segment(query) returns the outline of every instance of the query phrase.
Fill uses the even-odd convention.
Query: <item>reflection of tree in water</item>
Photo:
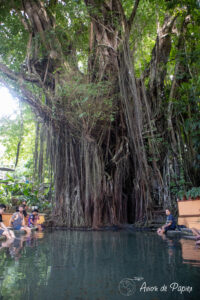
[[[9,247],[9,252],[11,257],[15,259],[15,261],[18,261],[21,256],[21,252],[23,248],[24,240],[25,242],[26,237],[23,236],[19,238],[15,238],[13,242]]]
[[[88,293],[96,299],[95,291],[101,289],[102,294],[109,290],[110,293],[116,294],[117,290],[117,286],[113,286],[114,281],[117,285],[121,279],[121,277],[116,270],[119,266],[121,271],[126,274],[126,264],[119,262],[119,252],[122,254],[120,261],[126,260],[126,255],[123,255],[123,251],[127,248],[126,237],[125,239],[117,232],[79,231],[67,231],[57,232],[55,231],[49,236],[51,248],[52,271],[49,280],[49,286],[55,286],[56,288],[51,290],[51,299],[56,298],[58,294],[57,290],[57,285],[59,286],[60,298],[65,297],[69,297],[69,299],[77,299],[74,297],[83,297],[83,299],[87,298]]]
[[[166,258],[170,267],[170,273],[171,281],[175,281],[176,277],[176,263],[175,246],[175,240],[168,237],[164,234],[162,234],[162,238],[165,242],[166,243],[166,247],[167,253]]]
[[[9,257],[10,268],[4,267],[4,279],[2,285],[2,295],[5,297],[11,295],[15,295],[15,300],[18,292],[24,299],[28,299],[32,295],[36,298],[45,298],[48,289],[52,299],[58,297],[58,288],[60,296],[65,297],[86,296],[88,292],[95,294],[96,289],[102,289],[102,293],[105,291],[115,295],[118,287],[118,283],[124,278],[128,277],[133,278],[136,276],[144,276],[146,280],[152,282],[155,276],[155,267],[159,264],[159,271],[165,273],[166,265],[159,262],[167,259],[165,252],[161,251],[158,246],[157,236],[155,234],[140,232],[135,233],[103,232],[94,231],[90,232],[72,231],[55,231],[46,235],[45,240],[41,240],[29,238],[22,242],[26,247],[20,249],[20,257],[18,263]],[[131,270],[127,271],[127,266],[132,266]],[[145,270],[148,269],[148,278]],[[115,281],[116,286],[112,285]],[[8,279],[10,275],[12,280]]]
[[[49,237],[49,243],[51,246],[51,260],[52,271],[49,280],[49,286],[55,286],[59,285],[60,294],[73,298],[76,296],[85,297],[89,291],[91,296],[92,292],[95,296],[95,291],[101,289],[101,294],[105,291],[116,294],[119,282],[125,277],[133,278],[137,276],[145,277],[146,280],[153,281],[155,277],[155,268],[158,268],[157,273],[158,277],[163,278],[163,274],[169,277],[166,271],[167,252],[160,249],[160,242],[155,234],[140,232],[135,233],[105,232],[82,232],[78,231],[58,232],[54,231]],[[57,289],[51,289],[52,299],[57,296]],[[127,268],[127,266],[132,266],[132,268]]]
[[[46,235],[45,239],[40,241],[36,240],[36,244],[33,246],[33,241],[27,239],[24,243],[25,247],[21,250],[21,256],[17,263],[9,257],[11,262],[13,283],[11,285],[6,278],[10,272],[4,264],[5,273],[3,284],[2,294],[5,298],[12,294],[16,299],[20,294],[24,299],[28,299],[32,295],[33,299],[40,298],[44,299],[48,291],[52,299],[58,297],[58,294],[66,297],[72,295],[73,291],[79,295],[86,296],[88,292],[88,288],[94,289],[94,294],[97,286],[109,291],[115,295],[118,287],[113,287],[113,281],[118,284],[123,277],[116,272],[116,268],[120,268],[125,277],[126,273],[126,267],[127,253],[129,245],[127,240],[128,236],[124,237],[117,232],[91,232],[69,231],[56,231]],[[20,277],[23,273],[26,277]],[[89,281],[90,287],[88,285]]]
[[[146,232],[92,231],[55,231],[50,233],[46,233],[44,238],[31,238],[23,240],[23,246],[19,253],[21,255],[17,261],[10,256],[9,249],[1,249],[0,254],[0,266],[1,292],[4,299],[56,299],[113,299],[117,300],[118,286],[120,282],[123,278],[142,278],[150,285],[155,285],[159,286],[173,282],[187,275],[180,267],[181,263],[181,250],[176,241],[169,239],[163,240],[155,233]],[[137,290],[141,285],[142,281],[135,281]]]
[[[37,234],[30,237],[21,236],[17,238],[11,243],[10,241],[6,241],[5,243],[1,243],[0,258],[0,296],[4,299],[29,299],[25,296],[29,294],[30,286],[37,287],[37,283],[42,284],[47,282],[47,268],[46,255],[44,255],[42,247],[36,247],[38,243]]]

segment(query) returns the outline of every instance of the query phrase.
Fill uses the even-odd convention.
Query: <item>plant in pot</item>
[[[178,196],[177,201],[182,200],[187,200],[186,195],[186,191],[184,190],[180,190],[177,195]]]
[[[186,197],[188,200],[195,199],[200,199],[200,187],[193,187],[188,191],[186,193]]]
[[[200,199],[200,187],[192,187],[191,189],[186,192],[185,190],[180,190],[178,193],[178,197],[177,201],[178,200],[180,199],[185,200]]]

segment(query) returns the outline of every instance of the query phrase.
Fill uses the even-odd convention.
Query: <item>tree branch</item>
[[[0,64],[0,71],[1,71],[9,78],[13,80],[18,80],[19,78],[15,72],[10,70],[7,66],[1,63]]]
[[[9,82],[0,77],[0,84],[1,82],[3,86],[7,87],[13,96],[27,103],[38,112],[40,116],[44,119],[44,116],[46,116],[46,119],[51,119],[51,114],[52,112],[50,108],[45,105],[41,104],[41,102],[29,91],[28,91],[26,87],[22,85],[19,86],[19,90],[20,90],[22,95],[16,93],[16,91],[9,83]]]
[[[132,12],[128,21],[128,30],[130,31],[135,17],[136,13],[139,3],[140,0],[135,0],[135,4],[133,8]]]
[[[1,71],[10,79],[18,81],[20,80],[24,80],[24,81],[33,83],[37,84],[38,87],[41,87],[40,82],[40,81],[37,76],[36,76],[32,74],[28,74],[30,75],[23,73],[15,72],[11,70],[5,65],[1,63],[0,64],[0,71]]]
[[[18,87],[22,95],[16,95],[16,91],[15,90],[8,81],[3,78],[4,77],[0,75],[0,82],[10,90],[17,98],[21,98],[21,100],[26,102],[32,106],[33,108],[37,110],[40,115],[44,118],[44,116],[49,119],[52,119],[52,109],[47,106],[41,103],[39,99],[33,95],[31,91],[30,92],[25,84],[25,80],[22,75],[15,72],[11,70],[6,66],[0,63],[0,70],[3,74],[14,82]]]
[[[56,114],[56,107],[55,108],[56,103],[52,104],[52,98],[47,97],[48,91],[41,87],[45,95],[54,107],[55,111],[54,111],[48,106],[44,104],[40,101],[40,98],[36,97],[28,88],[25,80],[22,76],[21,74],[17,74],[17,73],[11,70],[6,66],[0,63],[0,84],[8,88],[11,93],[12,94],[17,98],[24,102],[28,103],[37,113],[43,120],[49,122],[49,121],[56,126],[57,126],[59,122],[61,122],[73,130],[72,124],[70,124],[66,117],[65,113],[61,113],[59,109]],[[4,76],[5,76],[11,80],[11,81],[4,79]],[[1,73],[5,74],[2,77]],[[18,91],[16,91],[15,85],[16,86]]]
[[[174,16],[170,16],[166,15],[165,18],[163,26],[160,28],[157,34],[156,41],[155,45],[152,51],[152,57],[150,62],[144,71],[141,77],[143,78],[143,79],[151,75],[153,67],[155,69],[159,63],[163,63],[164,66],[167,62],[168,58],[171,47],[171,43],[170,34],[171,34],[174,23],[178,15]],[[152,73],[156,76],[157,76],[155,72]],[[156,80],[160,78],[155,78]]]
[[[122,21],[123,30],[126,31],[126,29],[128,26],[127,20],[125,15],[123,7],[120,0],[117,0],[117,3],[119,11],[121,15],[121,23]]]

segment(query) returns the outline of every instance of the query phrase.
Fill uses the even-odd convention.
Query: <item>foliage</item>
[[[5,147],[5,151],[1,159],[1,164],[15,164],[18,143],[21,142],[19,158],[19,167],[24,165],[32,156],[34,142],[35,126],[34,118],[32,113],[30,109],[27,105],[23,105],[22,110],[22,114],[17,114],[15,118],[13,119],[6,118],[0,119],[0,140],[1,144]],[[23,133],[21,127],[21,123],[23,123]]]
[[[72,83],[63,87],[59,87],[59,90],[57,90],[57,95],[64,101],[65,111],[69,121],[73,122],[73,126],[78,128],[80,125],[82,128],[82,124],[91,130],[99,122],[104,122],[104,124],[112,122],[114,118],[116,108],[114,103],[114,99],[116,95],[111,94],[112,87],[110,82],[106,82],[90,83],[86,84],[75,78]],[[72,111],[73,113],[73,119],[72,116]]]
[[[43,185],[39,186],[39,187],[29,182],[24,182],[19,178],[17,179],[9,175],[7,175],[7,179],[6,183],[0,183],[0,194],[1,202],[4,203],[9,206],[12,206],[14,200],[15,205],[21,204],[23,200],[26,200],[29,207],[34,206],[38,206],[40,210],[42,210],[47,209],[51,207],[51,203],[48,200],[48,198],[49,188],[43,188]]]
[[[189,197],[195,199],[193,198],[200,197],[200,187],[194,187],[192,188],[186,192],[186,194],[187,200]]]
[[[24,61],[26,54],[26,42],[28,38],[28,35],[26,31],[23,26],[22,26],[19,18],[17,12],[15,12],[14,10],[12,14],[8,14],[9,10],[9,7],[8,2],[4,7],[0,7],[1,26],[0,31],[0,50],[1,56],[0,61],[4,61],[8,64],[12,64],[13,67],[16,71],[20,69],[21,65]],[[5,42],[6,39],[6,44]],[[17,51],[15,50],[18,49]]]
[[[200,197],[200,187],[192,187],[192,188],[186,191],[184,190],[179,191],[178,196],[181,199],[183,199],[185,196],[187,200],[191,198],[193,199],[198,198]]]

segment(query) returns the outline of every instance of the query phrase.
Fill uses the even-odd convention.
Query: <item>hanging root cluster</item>
[[[178,52],[184,49],[184,31],[190,19],[186,16],[182,25],[175,28],[177,14],[166,14],[162,26],[158,22],[157,35],[150,62],[139,79],[135,77],[129,42],[132,28],[140,0],[136,0],[128,19],[121,1],[100,1],[88,0],[84,1],[90,20],[90,37],[88,55],[88,75],[82,74],[79,70],[75,55],[78,51],[64,30],[61,40],[59,33],[63,26],[57,26],[53,11],[65,4],[62,9],[68,9],[66,1],[26,1],[10,1],[9,6],[11,13],[19,18],[28,37],[26,61],[23,70],[19,72],[13,71],[0,62],[0,79],[3,84],[16,87],[22,100],[30,104],[37,116],[36,138],[34,155],[35,179],[42,183],[47,176],[52,194],[52,211],[51,220],[54,225],[72,227],[87,226],[97,228],[104,225],[108,225],[150,221],[155,207],[162,208],[174,205],[174,196],[170,189],[171,179],[184,173],[185,179],[190,178],[189,163],[192,157],[190,147],[186,145],[184,132],[180,128],[180,121],[173,117],[173,100],[177,95],[176,87],[181,83],[178,73],[183,67],[177,56],[174,77],[168,99],[165,93],[165,82],[167,71],[167,64],[171,49],[171,32],[179,33]],[[8,2],[1,1],[4,9]]]

